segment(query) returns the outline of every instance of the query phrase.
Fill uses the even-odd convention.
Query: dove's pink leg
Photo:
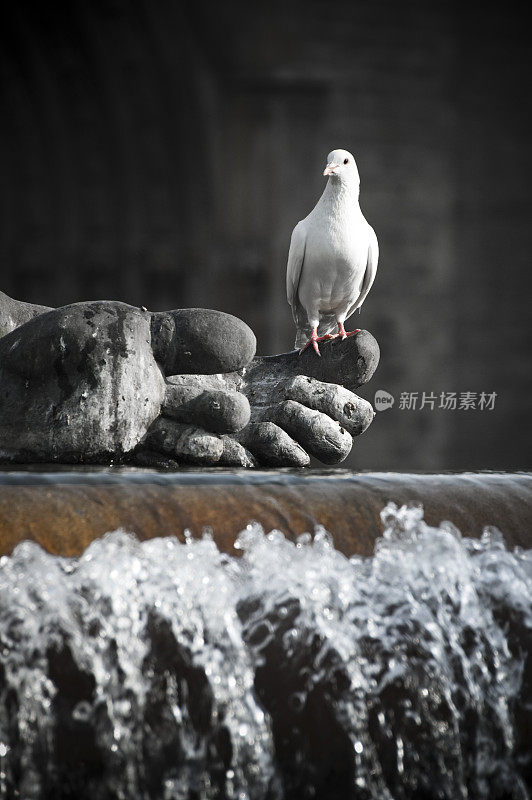
[[[327,334],[321,337],[317,337],[317,325],[312,330],[311,336],[307,342],[299,351],[300,354],[308,347],[311,345],[318,356],[321,356],[318,345],[318,342],[334,338],[331,334]]]
[[[338,332],[336,336],[338,337],[339,336],[342,340],[353,334],[360,332],[360,329],[356,329],[352,331],[349,332],[345,331],[344,325],[343,322],[338,322]]]

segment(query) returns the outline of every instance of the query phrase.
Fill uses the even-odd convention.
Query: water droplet
[[[399,774],[403,774],[404,770],[404,745],[402,737],[397,737],[396,741],[397,749],[397,769]]]
[[[87,722],[90,720],[92,712],[92,707],[87,701],[81,701],[77,703],[73,709],[72,714],[73,719],[82,722]]]
[[[306,697],[305,693],[301,692],[295,692],[290,695],[290,704],[294,710],[298,713],[302,711],[305,706],[306,701]]]

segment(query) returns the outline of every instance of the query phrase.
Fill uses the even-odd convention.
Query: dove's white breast
[[[298,292],[300,302],[307,311],[333,312],[339,309],[350,308],[359,297],[368,259],[369,235],[369,226],[358,206],[343,208],[339,214],[337,209],[322,208],[319,203],[304,221],[306,232],[305,258],[301,274]]]

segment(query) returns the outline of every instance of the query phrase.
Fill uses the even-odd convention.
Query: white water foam
[[[142,542],[120,530],[92,543],[79,559],[53,557],[34,543],[24,542],[0,562],[0,797],[148,800],[280,800],[372,798],[376,800],[529,798],[532,760],[529,740],[532,720],[532,551],[507,550],[500,532],[487,528],[480,540],[465,539],[449,522],[433,529],[424,522],[422,509],[388,505],[382,513],[384,531],[371,558],[344,557],[324,530],[291,542],[278,530],[267,534],[253,522],[237,538],[242,559],[220,553],[210,535],[181,544],[174,536]]]

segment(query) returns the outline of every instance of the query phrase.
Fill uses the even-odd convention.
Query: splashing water
[[[324,530],[290,543],[279,531],[265,535],[258,524],[250,524],[238,539],[241,560],[220,553],[209,535],[182,544],[171,536],[142,543],[120,530],[94,541],[79,559],[56,558],[29,541],[19,545],[11,557],[0,558],[0,798],[102,800],[301,800],[305,798],[383,800],[529,798],[532,784],[532,551],[508,551],[498,530],[486,529],[480,541],[465,538],[448,522],[435,529],[424,523],[422,509],[388,505],[381,514],[385,529],[372,558],[342,556]]]

